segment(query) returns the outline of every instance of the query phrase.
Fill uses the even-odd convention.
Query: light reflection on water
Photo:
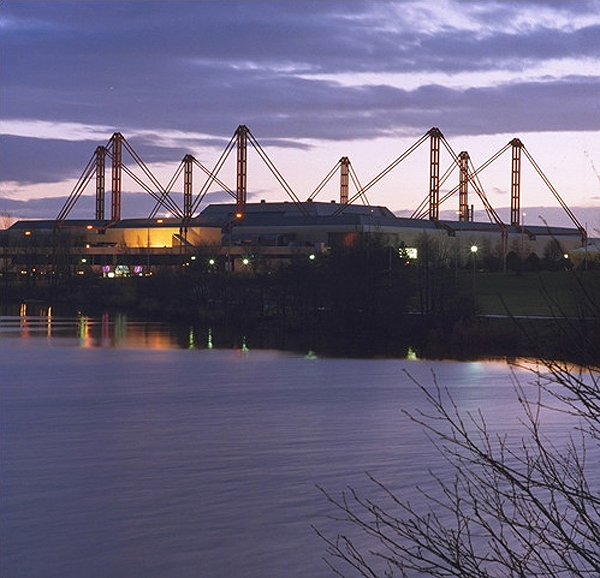
[[[368,470],[403,496],[418,500],[415,485],[430,489],[429,469],[443,468],[444,460],[402,411],[422,407],[422,396],[405,371],[421,383],[431,384],[433,371],[442,385],[449,387],[460,409],[484,411],[490,418],[490,425],[508,433],[518,431],[518,404],[512,390],[509,366],[500,362],[442,362],[329,359],[249,348],[219,349],[218,336],[192,329],[183,337],[162,324],[136,324],[119,317],[61,319],[51,315],[31,316],[25,315],[0,319],[1,415],[1,575],[51,578],[64,576],[161,578],[214,577],[324,577],[330,575],[321,559],[324,549],[309,524],[336,531],[326,515],[331,512],[316,488],[316,483],[335,493],[349,485],[370,492],[364,472]],[[566,435],[572,428],[563,421],[553,425]]]
[[[142,321],[132,321],[123,313],[112,314],[104,313],[100,318],[94,318],[81,314],[68,318],[55,316],[51,306],[35,309],[24,303],[20,307],[20,315],[16,316],[4,315],[0,317],[0,335],[6,338],[15,337],[25,339],[36,337],[56,338],[60,339],[69,338],[76,340],[78,345],[85,348],[96,347],[124,347],[154,349],[166,349],[182,346],[180,334],[167,324]],[[189,327],[186,345],[191,348],[209,346],[212,337],[207,333],[202,345],[196,329]],[[36,310],[34,314],[28,313],[32,309]]]
[[[5,337],[17,337],[23,339],[33,337],[45,337],[50,340],[69,338],[81,347],[117,347],[150,349],[181,348],[193,349],[236,348],[246,352],[250,349],[279,349],[301,352],[309,356],[322,355],[338,355],[353,357],[371,357],[380,356],[417,360],[417,353],[405,344],[392,341],[374,344],[359,335],[344,334],[333,340],[315,335],[288,335],[277,329],[265,327],[246,334],[234,325],[214,328],[190,324],[173,324],[135,320],[122,313],[105,313],[97,317],[91,317],[80,312],[67,315],[54,311],[53,307],[40,303],[21,303],[18,309],[5,305],[0,308],[0,332]]]

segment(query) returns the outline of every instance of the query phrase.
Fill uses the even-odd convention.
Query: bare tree
[[[354,536],[342,535],[333,538],[317,530],[327,545],[327,562],[337,575],[386,576],[481,577],[581,577],[600,576],[600,348],[596,339],[582,349],[585,358],[577,365],[543,358],[531,367],[533,382],[524,385],[514,378],[514,388],[522,411],[523,435],[516,440],[493,431],[482,414],[461,411],[446,388],[441,387],[433,377],[433,386],[418,385],[427,401],[427,410],[410,414],[409,418],[424,428],[449,465],[450,475],[432,474],[436,490],[422,491],[419,505],[413,505],[370,475],[376,499],[351,488],[337,497],[321,489],[333,507],[339,524],[349,524],[348,531]],[[577,426],[564,443],[556,440],[547,429],[558,412]],[[580,339],[592,339],[588,331]]]

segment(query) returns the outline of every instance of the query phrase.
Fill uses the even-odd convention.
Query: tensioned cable
[[[401,155],[396,159],[362,188],[352,197],[349,200],[347,205],[343,205],[336,210],[333,214],[334,216],[339,214],[344,211],[345,208],[355,200],[363,195],[378,182],[420,146],[430,135],[430,131],[429,131],[423,135],[423,136]]]
[[[305,216],[310,215],[303,204],[294,192],[290,186],[260,145],[252,133],[248,130],[248,138],[261,158],[286,192]]]

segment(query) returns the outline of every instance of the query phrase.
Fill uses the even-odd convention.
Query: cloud
[[[498,88],[494,73],[528,71],[529,76],[549,62],[590,60],[589,69],[598,61],[597,40],[600,34],[600,15],[594,13],[594,4],[583,3],[575,11],[568,8],[576,3],[488,2],[469,2],[466,7],[456,2],[230,2],[22,2],[6,5],[8,22],[3,39],[3,117],[105,125],[124,131],[142,128],[200,131],[214,135],[227,135],[240,123],[263,127],[268,137],[304,138],[309,129],[313,138],[361,138],[368,135],[360,117],[374,117],[372,135],[382,134],[376,115],[379,108],[396,112],[407,102],[408,110],[447,111],[450,103],[420,103],[420,93],[405,87],[377,85],[350,86],[330,81],[340,74],[428,75],[426,86],[447,87],[444,80],[456,74],[485,73],[490,84],[484,88]],[[420,117],[408,124],[401,115],[393,114],[385,119],[391,129],[417,125],[422,129],[435,123]],[[470,93],[454,87],[458,112],[475,108],[479,101],[469,105]],[[535,84],[541,96],[552,89],[552,82]],[[337,131],[323,121],[324,117],[340,123]],[[489,133],[503,129],[490,123]],[[510,106],[511,92],[503,93]],[[560,75],[554,82],[566,82]],[[329,81],[316,76],[330,75]],[[514,75],[512,84],[520,84]]]
[[[19,219],[33,220],[38,219],[54,219],[58,216],[68,197],[63,196],[59,197],[47,197],[25,200],[2,198],[0,202],[0,214]],[[142,216],[149,216],[155,206],[156,202],[154,198],[148,194],[126,192],[122,194],[122,218],[138,218]],[[95,212],[95,199],[93,195],[87,194],[80,197],[69,214],[69,219],[93,219]],[[206,194],[201,208],[210,203],[216,203],[231,202],[231,198],[225,191],[214,191]],[[174,195],[176,201],[181,207],[181,195]],[[107,205],[110,203],[110,192],[106,192]],[[165,211],[160,209],[158,215],[166,215]]]
[[[14,181],[22,184],[33,183],[47,183],[60,181],[68,177],[78,176],[83,170],[97,145],[91,141],[68,141],[56,139],[42,139],[5,135],[1,135],[0,140],[0,155],[3,165],[1,169],[2,181]],[[88,149],[86,154],[86,144]]]

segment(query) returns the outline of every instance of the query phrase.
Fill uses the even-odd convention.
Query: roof
[[[207,206],[200,215],[190,220],[188,227],[225,227],[234,223],[240,227],[256,228],[283,227],[371,227],[431,230],[444,230],[448,232],[499,232],[503,226],[490,222],[482,222],[417,219],[396,216],[387,207],[307,201],[301,204],[302,208],[295,202],[248,203],[243,217],[240,221],[235,218],[236,207],[235,203],[212,204]],[[142,218],[140,219],[125,219],[112,223],[108,220],[81,219],[63,221],[60,226],[65,229],[85,229],[91,226],[94,229],[112,228],[116,229],[133,228],[167,228],[180,227],[183,222],[179,218]],[[534,226],[518,227],[505,225],[507,232],[513,234],[526,234],[531,237],[539,236],[580,236],[581,232],[575,228],[546,226]],[[57,220],[33,220],[15,222],[8,231],[52,231],[56,228]]]

